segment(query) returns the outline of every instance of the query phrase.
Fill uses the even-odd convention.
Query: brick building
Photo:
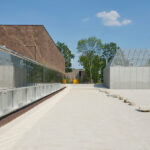
[[[59,83],[63,80],[62,79],[65,74],[65,60],[63,56],[57,48],[54,42],[48,33],[43,25],[0,25],[0,88],[7,88],[20,87],[25,86],[34,85],[38,83]]]
[[[13,50],[38,62],[44,65],[49,68],[53,69],[62,73],[65,73],[65,62],[64,58],[57,48],[54,42],[47,31],[43,25],[0,25],[0,45],[3,45],[8,48]]]
[[[74,79],[78,79],[79,81],[79,83],[86,83],[87,81],[87,77],[84,69],[72,69],[72,72],[66,73],[66,75],[68,82],[72,83]]]

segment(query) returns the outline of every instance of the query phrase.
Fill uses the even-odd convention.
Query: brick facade
[[[0,25],[0,45],[5,45],[6,47],[16,51],[17,52],[23,55],[33,59],[39,62],[48,67],[63,73],[65,73],[65,62],[64,58],[57,48],[54,42],[48,33],[43,25]]]

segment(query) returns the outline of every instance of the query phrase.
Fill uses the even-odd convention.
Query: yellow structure
[[[66,79],[63,79],[62,82],[64,84],[66,84]]]
[[[78,79],[74,79],[73,82],[73,84],[78,84],[79,83]]]

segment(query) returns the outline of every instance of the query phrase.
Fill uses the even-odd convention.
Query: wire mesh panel
[[[134,49],[124,50],[121,49],[117,50],[117,51],[114,57],[115,58],[113,58],[111,63],[110,66],[133,66],[135,67],[150,66],[150,50],[144,50]]]
[[[112,60],[108,64],[106,67],[106,68],[110,68],[110,79],[106,79],[111,83],[108,84],[105,78],[104,84],[107,85],[105,84],[110,85],[109,88],[132,89],[146,89],[150,88],[150,50],[146,50],[132,49],[126,50],[119,49],[116,53]],[[105,74],[108,73],[105,71],[106,69],[104,71],[104,76],[109,76]]]

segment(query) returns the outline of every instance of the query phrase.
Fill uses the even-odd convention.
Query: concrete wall
[[[105,81],[103,81],[106,87],[109,88],[110,88],[110,68],[105,68],[104,71],[104,79],[103,80]]]
[[[110,73],[109,71],[105,71],[104,74],[104,85],[112,89],[149,89],[150,87],[150,67],[110,67]],[[109,78],[109,73],[110,75],[110,81]]]

